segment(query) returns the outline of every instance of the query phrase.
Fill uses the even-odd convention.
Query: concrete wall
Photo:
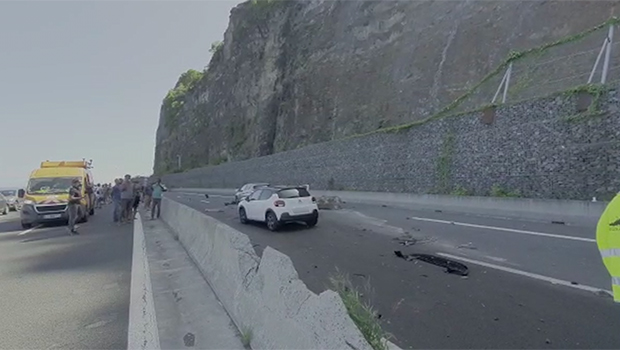
[[[184,173],[170,174],[163,177],[165,182],[176,187],[233,188],[248,182],[265,182],[289,184],[308,183],[314,189],[396,192],[420,194],[435,193],[449,194],[460,187],[472,195],[487,196],[494,186],[506,192],[519,192],[521,197],[534,198],[590,200],[595,196],[599,200],[609,200],[620,188],[620,130],[617,126],[620,121],[620,96],[617,88],[600,97],[601,116],[572,119],[568,117],[578,114],[577,104],[578,97],[574,95],[561,95],[499,108],[491,125],[481,122],[482,111],[435,120],[399,133],[382,133],[361,137],[323,143],[258,158],[195,169]]]
[[[248,237],[226,225],[191,208],[165,198],[162,203],[162,218],[172,229],[197,265],[240,330],[252,332],[251,348],[259,349],[372,349],[349,317],[342,301],[336,292],[329,290],[317,295],[310,291],[300,279],[290,259],[285,255],[267,246],[261,257],[257,256]]]

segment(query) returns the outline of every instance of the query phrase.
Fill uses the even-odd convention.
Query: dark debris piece
[[[194,347],[195,343],[195,336],[193,333],[187,332],[183,338],[184,345],[187,347]]]
[[[411,254],[405,255],[400,251],[394,251],[394,254],[398,257],[404,259],[408,261],[418,260],[432,264],[438,266],[445,268],[447,273],[456,274],[462,276],[468,276],[469,272],[467,266],[459,262],[453,260],[438,256],[429,254]]]

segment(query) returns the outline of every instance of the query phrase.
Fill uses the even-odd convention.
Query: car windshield
[[[309,197],[310,195],[306,188],[300,187],[298,188],[294,188],[284,189],[278,192],[279,199],[280,198],[285,198],[283,199],[290,198]]]
[[[7,197],[12,197],[17,195],[17,191],[13,190],[4,190],[0,191],[1,194]]]
[[[71,188],[73,177],[58,177],[54,178],[38,178],[30,179],[27,189],[27,194],[59,194],[68,193],[70,188]]]

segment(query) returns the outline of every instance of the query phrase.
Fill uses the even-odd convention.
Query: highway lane
[[[610,278],[603,264],[595,242],[595,227],[561,225],[521,220],[510,220],[455,213],[440,213],[428,211],[413,211],[395,207],[386,207],[357,204],[350,204],[351,209],[386,220],[391,225],[408,228],[415,234],[429,233],[442,248],[446,252],[486,262],[594,287],[606,290],[610,289]],[[475,225],[474,227],[459,224]]]
[[[381,314],[385,329],[394,335],[396,344],[404,348],[619,348],[620,333],[599,331],[620,327],[620,308],[607,297],[469,263],[470,276],[466,278],[444,273],[442,268],[420,262],[408,262],[394,257],[393,250],[401,250],[406,253],[429,253],[444,252],[520,268],[531,266],[522,262],[534,259],[544,260],[544,254],[555,244],[557,250],[572,249],[571,253],[586,251],[591,243],[558,239],[544,243],[552,238],[470,228],[410,219],[430,213],[403,213],[397,208],[351,204],[343,211],[323,211],[318,226],[313,229],[291,226],[282,232],[272,233],[260,225],[240,225],[234,206],[224,206],[228,198],[212,195],[208,200],[200,193],[170,192],[170,198],[191,206],[228,224],[249,235],[259,254],[267,244],[290,256],[304,282],[315,292],[325,290],[329,276],[338,268],[348,273],[361,285],[369,281],[372,286],[371,301]],[[435,212],[433,219],[451,220],[457,219],[492,226],[502,223],[492,219]],[[392,238],[408,232],[422,239],[421,243],[406,247],[397,244]],[[542,230],[541,223],[509,222],[506,227]],[[560,232],[580,237],[589,235],[578,228],[570,227]],[[521,258],[517,252],[534,249],[538,244],[542,251],[532,250],[529,255]],[[459,244],[471,242],[478,249],[458,248]],[[595,257],[583,257],[595,269]],[[590,281],[603,287],[605,283],[598,277]],[[563,270],[536,270],[560,275]],[[572,247],[564,244],[583,244]],[[575,269],[583,269],[576,263]],[[523,241],[520,246],[515,241]]]
[[[69,236],[66,226],[48,226],[25,232],[20,225],[18,214],[13,212],[9,217],[0,217],[0,338],[0,349],[119,349],[127,347],[127,338],[132,248],[132,225],[118,227],[112,225],[110,207],[106,207],[91,217],[88,223],[80,224],[80,236]]]
[[[413,210],[393,205],[382,206],[356,203],[347,203],[346,210],[339,212],[339,216],[363,225],[368,225],[380,221],[384,226],[393,227],[392,232],[396,234],[407,232],[417,238],[430,243],[442,252],[483,262],[568,281],[605,290],[610,290],[610,278],[603,265],[595,243],[595,226],[585,223],[578,225],[555,224],[548,222],[522,220],[440,211],[436,211],[431,208],[427,210]]]

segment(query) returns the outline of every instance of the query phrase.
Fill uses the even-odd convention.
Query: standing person
[[[106,189],[106,204],[109,204],[111,201],[112,184],[107,184]],[[114,185],[116,185],[116,181],[117,179],[114,180]]]
[[[133,187],[135,188],[134,195],[134,197],[132,215],[133,221],[134,219],[135,221],[138,210],[141,199],[142,188],[137,184]]]
[[[121,188],[121,196],[122,216],[121,223],[126,223],[131,222],[134,197],[134,186],[131,180],[131,175],[126,174],[123,182]]]
[[[163,192],[167,191],[167,188],[161,183],[161,179],[157,179],[156,183],[152,185],[152,198],[151,215],[151,219],[155,219],[160,217],[161,206],[161,202],[163,194]],[[157,214],[155,217],[155,212]]]
[[[79,234],[76,228],[75,224],[78,218],[79,212],[80,203],[83,197],[82,197],[80,180],[76,178],[72,180],[72,186],[69,191],[68,212],[68,228],[71,235],[75,234]]]
[[[122,179],[116,178],[114,187],[111,190],[111,197],[113,204],[113,222],[120,224],[121,222],[122,209],[121,198],[121,189]]]
[[[96,209],[100,209],[101,208],[101,204],[102,192],[103,190],[100,184],[97,184],[95,187],[94,191],[95,197],[95,207]]]
[[[144,201],[144,208],[147,210],[149,210],[151,206],[152,197],[153,191],[152,185],[148,183],[144,186],[144,193],[143,191]]]

